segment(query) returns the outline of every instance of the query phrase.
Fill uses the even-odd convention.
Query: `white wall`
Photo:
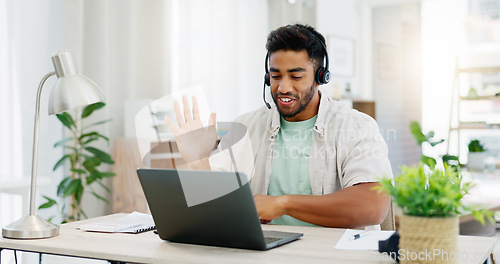
[[[14,32],[11,40],[13,44],[13,56],[15,71],[13,88],[20,90],[21,100],[22,135],[23,141],[22,149],[23,157],[23,175],[27,177],[31,174],[32,148],[33,144],[35,105],[37,89],[42,78],[45,74],[54,71],[51,58],[61,47],[61,29],[60,0],[43,0],[39,1],[21,0],[11,0],[12,28]],[[48,98],[57,78],[53,77],[45,83],[41,98],[38,173],[39,177],[48,177],[55,183],[60,180],[61,172],[52,173],[52,168],[56,162],[62,155],[62,148],[54,149],[53,144],[62,138],[62,126],[55,116],[48,116]],[[43,190],[38,191],[38,198],[42,194]],[[47,210],[40,215],[48,214]],[[42,202],[39,198],[38,205]]]
[[[330,70],[332,73],[332,81],[328,84],[320,88],[329,96],[333,96],[333,89],[336,84],[343,95],[347,83],[350,83],[352,96],[366,99],[370,99],[371,94],[366,92],[360,81],[360,77],[363,71],[360,53],[361,53],[362,43],[363,40],[360,36],[360,28],[361,14],[358,9],[357,1],[333,0],[317,0],[317,8],[316,29],[326,37],[331,36],[349,39],[354,42],[354,75],[349,77],[336,75],[335,70],[335,61],[330,60]]]
[[[61,47],[61,17],[60,0],[3,0],[7,8],[6,17],[1,18],[7,23],[7,38],[2,40],[7,43],[9,56],[0,58],[8,64],[8,69],[1,74],[8,74],[9,82],[7,86],[0,85],[0,89],[14,89],[20,99],[18,103],[13,100],[12,104],[19,104],[19,113],[10,113],[14,116],[19,116],[20,122],[14,122],[8,125],[3,122],[0,126],[4,133],[15,133],[20,130],[21,144],[17,147],[21,149],[22,159],[20,167],[12,170],[22,172],[0,174],[0,180],[10,183],[19,182],[24,178],[29,179],[31,174],[35,108],[36,97],[38,86],[43,76],[50,72],[54,71],[51,58]],[[42,177],[47,179],[47,184],[37,190],[36,208],[43,202],[42,194],[55,197],[56,186],[62,176],[61,172],[52,172],[52,168],[58,159],[63,156],[61,148],[54,149],[53,144],[62,138],[62,126],[55,116],[48,116],[48,98],[57,78],[51,77],[46,83],[41,95],[40,123],[38,167],[39,184]],[[28,214],[29,195],[28,184],[24,187],[6,190],[5,194],[0,194],[0,227],[11,223]],[[38,215],[47,218],[57,213],[54,209],[37,211]],[[2,256],[2,263],[13,263],[13,256],[6,251]],[[22,255],[23,264],[36,262],[35,257],[30,260],[27,253]],[[19,128],[10,127],[19,124]],[[12,192],[18,195],[7,194]],[[6,110],[12,111],[16,108]]]

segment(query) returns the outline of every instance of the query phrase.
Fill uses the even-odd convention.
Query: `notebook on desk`
[[[304,234],[273,231],[262,231],[260,222],[249,185],[244,174],[240,173],[208,171],[195,171],[160,169],[138,169],[137,172],[159,235],[161,239],[173,242],[248,249],[265,250],[296,240]]]

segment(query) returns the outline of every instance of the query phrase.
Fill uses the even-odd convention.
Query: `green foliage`
[[[425,143],[429,144],[432,147],[444,142],[444,139],[436,140],[438,141],[432,139],[436,133],[433,131],[431,131],[426,134],[423,133],[421,127],[419,123],[415,121],[410,121],[410,130],[413,136],[417,142],[421,147]],[[445,154],[442,159],[444,166],[450,166],[455,167],[460,165],[458,161],[458,157],[453,155]],[[434,169],[437,164],[436,158],[431,157],[421,154],[420,162],[426,165],[431,169]]]
[[[444,139],[443,139],[436,141],[431,141],[431,140],[434,136],[435,132],[431,131],[425,135],[423,133],[421,127],[419,123],[413,120],[410,124],[410,130],[412,134],[417,141],[418,144],[421,145],[425,142],[427,142],[432,146],[434,146],[443,142],[444,142]]]
[[[111,192],[102,182],[103,179],[115,176],[114,172],[107,172],[99,170],[102,164],[113,164],[114,162],[109,154],[91,145],[97,141],[102,140],[109,144],[109,138],[95,131],[86,131],[90,128],[110,121],[109,119],[84,126],[82,120],[90,116],[95,111],[104,107],[104,103],[99,102],[88,106],[83,109],[80,114],[77,113],[73,116],[66,112],[57,115],[57,117],[66,128],[71,131],[71,136],[60,141],[54,144],[54,147],[62,147],[66,150],[66,154],[61,157],[53,167],[53,172],[65,164],[69,164],[68,175],[63,179],[59,183],[56,194],[60,202],[47,196],[43,196],[46,200],[45,204],[40,205],[38,209],[44,209],[57,206],[62,218],[62,223],[80,220],[82,216],[87,217],[81,205],[82,198],[86,188],[91,188],[91,192],[96,199],[109,203],[109,201],[97,193],[94,189],[94,182],[107,192]]]
[[[450,165],[450,166],[459,168],[460,164],[459,162],[459,158],[457,156],[453,155],[446,154],[442,156],[443,163],[445,166],[446,169],[446,166]]]
[[[479,140],[475,139],[476,140],[471,140],[469,144],[468,143],[468,148],[469,152],[482,152],[486,151],[486,150],[482,144],[481,144]]]
[[[447,217],[472,212],[475,219],[484,224],[484,218],[494,222],[492,212],[484,209],[476,210],[467,206],[462,203],[462,199],[469,191],[472,186],[471,182],[463,183],[460,171],[449,167],[444,170],[435,169],[430,171],[424,167],[422,162],[419,166],[411,167],[401,166],[401,174],[394,179],[394,184],[391,178],[385,178],[380,181],[380,185],[374,188],[384,192],[393,197],[393,201],[401,208],[405,214],[414,216],[433,217]]]

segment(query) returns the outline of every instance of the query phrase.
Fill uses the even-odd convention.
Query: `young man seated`
[[[393,177],[387,154],[387,146],[381,135],[377,124],[372,118],[324,95],[318,89],[319,85],[329,82],[328,57],[324,37],[310,26],[296,24],[278,28],[270,33],[267,40],[265,87],[269,85],[274,103],[242,116],[235,121],[246,126],[245,137],[238,143],[231,131],[222,139],[217,151],[213,153],[216,137],[214,126],[215,114],[210,115],[209,129],[202,129],[196,99],[193,97],[193,109],[189,108],[188,99],[184,98],[183,117],[177,103],[174,103],[177,125],[166,117],[167,124],[176,137],[179,150],[191,169],[220,170],[232,171],[238,168],[251,178],[251,185],[257,209],[262,222],[293,225],[313,225],[350,228],[377,225],[383,221],[389,209],[390,197],[373,190],[380,177]],[[180,136],[196,130],[198,135],[189,137]]]

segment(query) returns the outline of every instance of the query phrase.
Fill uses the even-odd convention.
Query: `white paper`
[[[395,231],[370,231],[360,230],[346,229],[346,230],[340,239],[335,246],[335,249],[348,250],[378,250],[378,242],[381,240],[385,240],[389,238]],[[353,235],[364,233],[364,235],[358,239],[352,240]]]
[[[83,231],[103,232],[112,233],[116,232],[125,233],[136,233],[143,229],[148,230],[154,228],[155,224],[151,215],[138,212],[134,212],[119,218],[111,220],[98,222],[96,223],[85,224],[78,227],[77,228]]]

